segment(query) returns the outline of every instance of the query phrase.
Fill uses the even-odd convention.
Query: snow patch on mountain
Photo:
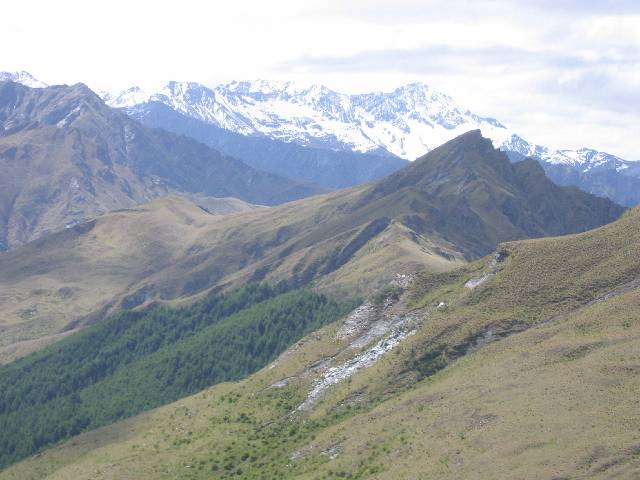
[[[20,71],[12,72],[4,71],[0,73],[0,81],[10,81],[22,84],[31,88],[44,88],[48,86],[47,84],[37,79],[27,72],[25,71]]]
[[[545,151],[540,156],[541,159],[550,163],[558,163],[570,165],[578,167],[585,172],[606,169],[608,170],[613,169],[620,171],[629,168],[629,161],[625,160],[613,155],[587,148],[582,148],[575,150],[567,150]]]
[[[125,108],[148,102],[151,96],[138,86],[133,86],[117,95],[112,95],[107,92],[101,92],[100,95],[107,104],[115,108]]]

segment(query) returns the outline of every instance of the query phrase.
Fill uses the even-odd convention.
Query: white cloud
[[[430,0],[311,0],[304,2],[290,0],[215,2],[197,0],[142,2],[115,0],[108,2],[23,0],[3,5],[3,18],[8,19],[0,30],[2,49],[0,69],[25,69],[49,83],[71,83],[83,81],[95,89],[117,90],[137,83],[152,88],[170,79],[198,81],[209,84],[241,78],[271,78],[323,83],[332,88],[350,92],[392,88],[408,81],[424,81],[452,96],[475,112],[496,117],[532,141],[555,147],[591,146],[629,158],[640,158],[635,139],[640,137],[640,113],[636,112],[640,89],[640,1],[542,0],[536,2],[493,0],[482,2],[463,0],[436,1]]]

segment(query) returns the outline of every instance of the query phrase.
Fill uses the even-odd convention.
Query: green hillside
[[[492,255],[449,273],[427,273],[395,281],[385,292],[346,317],[304,338],[265,369],[240,382],[220,385],[151,412],[80,436],[0,473],[0,479],[201,478],[370,478],[375,479],[538,478],[637,478],[640,474],[640,417],[638,413],[640,330],[640,210],[636,209],[610,225],[576,235],[505,243]]]
[[[170,402],[219,382],[242,378],[260,368],[302,336],[340,317],[349,309],[349,305],[341,305],[306,290],[280,293],[264,285],[251,285],[224,295],[216,294],[186,307],[174,309],[160,307],[138,312],[125,311],[109,318],[44,350],[0,368],[0,467],[31,454],[48,445],[77,434]]]

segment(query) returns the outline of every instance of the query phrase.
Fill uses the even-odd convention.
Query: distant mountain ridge
[[[318,170],[317,160],[320,150],[373,154],[358,160],[372,159],[376,156],[412,160],[466,131],[477,129],[514,160],[530,157],[538,159],[551,179],[561,185],[573,185],[600,196],[606,196],[621,204],[631,206],[640,203],[640,163],[588,148],[555,150],[527,141],[493,118],[477,115],[457,104],[452,98],[421,83],[408,84],[388,93],[381,92],[353,95],[338,93],[323,86],[257,80],[235,82],[210,88],[194,82],[170,82],[158,91],[148,92],[135,86],[118,93],[101,92],[102,97],[111,107],[124,109],[135,118],[146,124],[190,135],[184,129],[190,123],[156,115],[158,104],[163,104],[181,115],[251,138],[266,138],[317,149],[310,159],[293,169],[291,149],[285,150],[271,143],[270,150],[278,158],[258,158],[255,154],[256,142],[252,140],[237,148],[250,155],[245,160],[250,162],[254,159],[262,163],[251,165],[279,174],[301,171],[307,175],[304,179],[318,181],[328,187],[347,186],[379,178],[382,173],[403,166],[395,160],[373,160],[374,173],[369,179],[363,174],[352,175],[355,180],[341,184],[339,179],[351,168],[362,171],[359,161],[350,160],[348,167],[336,165],[334,157],[324,153],[322,160],[335,175],[329,177]],[[202,128],[197,128],[197,139],[217,148],[221,145],[232,146],[228,139],[220,144],[220,135],[214,134],[204,138]],[[4,73],[28,84],[37,81],[26,72]],[[296,151],[296,159],[308,158],[302,151]],[[282,165],[277,162],[284,156],[290,158]]]
[[[129,108],[152,101],[163,103],[181,113],[231,131],[247,135],[261,134],[273,138],[305,145],[331,146],[342,150],[390,154],[409,160],[414,160],[434,148],[468,130],[480,129],[484,136],[492,140],[496,148],[525,157],[534,157],[548,163],[570,165],[586,172],[596,168],[621,171],[636,165],[636,161],[628,161],[614,155],[588,148],[555,150],[526,141],[494,118],[479,116],[457,104],[450,96],[434,90],[424,83],[413,83],[402,86],[391,92],[377,92],[353,95],[339,93],[320,85],[303,85],[292,82],[256,81],[236,81],[211,88],[195,82],[169,82],[159,91],[149,93],[136,85],[116,94],[105,92],[100,93],[107,104],[116,108]],[[45,83],[23,72],[0,72],[0,81],[10,80],[30,86],[46,87]],[[379,128],[372,128],[373,123],[381,123]],[[318,130],[320,118],[325,121]],[[289,112],[283,111],[286,106],[290,108]]]
[[[381,92],[353,95],[338,93],[320,85],[305,86],[290,82],[274,82],[259,80],[235,82],[210,88],[194,82],[170,82],[158,92],[146,92],[136,86],[115,95],[106,94],[104,98],[110,106],[138,113],[149,103],[159,102],[186,116],[247,136],[261,136],[305,146],[386,156],[392,155],[408,160],[412,160],[466,131],[480,129],[484,136],[491,139],[495,147],[507,152],[513,160],[531,157],[538,159],[549,176],[560,185],[575,185],[597,195],[606,196],[628,206],[640,203],[640,170],[635,162],[589,148],[555,150],[527,141],[495,119],[477,115],[457,104],[452,98],[421,83],[408,84],[388,93]]]
[[[105,212],[128,207],[170,194],[181,194],[197,201],[212,211],[244,209],[241,202],[216,201],[210,197],[235,197],[254,204],[271,205],[323,192],[320,186],[298,182],[255,169],[234,158],[228,157],[190,138],[143,126],[126,115],[109,107],[85,85],[31,88],[9,81],[0,83],[0,251],[28,242],[45,234],[69,227]]]
[[[9,81],[17,83],[33,88],[44,88],[48,86],[47,84],[39,80],[34,77],[29,73],[25,71],[8,72],[0,72],[0,82]]]
[[[424,83],[413,83],[402,86],[391,92],[379,92],[351,95],[336,92],[321,85],[304,86],[293,82],[237,81],[211,88],[194,82],[170,82],[158,92],[146,92],[138,87],[132,87],[116,95],[106,94],[105,101],[115,108],[126,108],[150,101],[161,102],[184,114],[245,135],[259,134],[304,145],[322,145],[332,148],[351,151],[389,153],[408,160],[412,160],[466,131],[480,129],[484,136],[492,140],[496,148],[526,156],[536,157],[546,162],[568,164],[588,169],[606,162],[614,162],[619,170],[625,168],[626,161],[613,155],[586,148],[574,150],[554,150],[526,141],[494,118],[477,115],[457,104],[450,96],[434,90]]]
[[[494,119],[479,116],[461,108],[448,96],[432,90],[425,84],[415,83],[403,86],[390,93],[381,92],[353,95],[339,93],[320,85],[305,86],[292,82],[273,82],[259,80],[234,82],[210,88],[194,82],[170,82],[158,92],[148,93],[135,86],[117,95],[106,96],[106,103],[117,108],[125,108],[150,101],[161,102],[184,114],[245,135],[263,135],[280,140],[331,149],[393,155],[410,160],[418,157],[467,130],[480,128],[486,136],[502,145],[509,135],[504,126]]]
[[[163,129],[174,133],[189,136],[227,155],[240,159],[252,167],[299,181],[316,183],[328,189],[346,188],[380,179],[410,163],[395,156],[384,156],[301,146],[292,142],[284,142],[261,136],[247,136],[224,129],[181,113],[160,102],[152,101],[124,109],[126,113],[132,118],[150,127]]]

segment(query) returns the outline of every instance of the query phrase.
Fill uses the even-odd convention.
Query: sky
[[[640,160],[640,1],[544,0],[517,1],[341,0],[202,1],[68,0],[45,1],[21,0],[3,4],[3,26],[0,30],[0,70],[26,70],[47,84],[84,82],[95,90],[119,91],[134,84],[153,90],[170,80],[195,81],[211,86],[228,81],[257,78],[318,83],[343,93],[390,91],[403,84],[420,81],[453,97],[459,104],[480,115],[494,117],[531,142],[555,148],[591,147],[634,160]]]

